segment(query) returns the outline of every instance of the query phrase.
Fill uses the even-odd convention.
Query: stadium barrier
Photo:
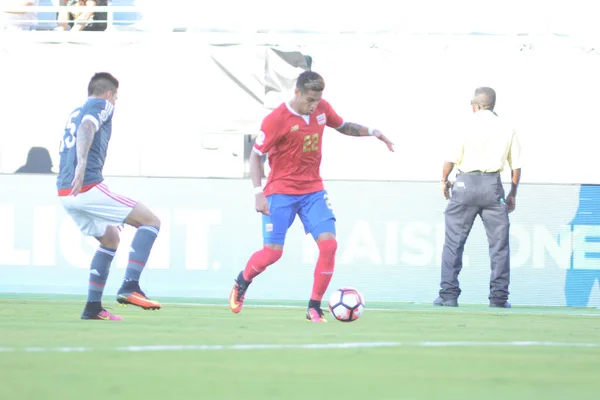
[[[153,297],[176,296],[226,299],[236,274],[242,269],[251,253],[262,246],[260,217],[255,211],[250,182],[245,180],[170,178],[132,178],[116,177],[106,180],[112,190],[141,201],[156,211],[162,221],[161,232],[142,278],[142,287]],[[325,183],[337,218],[339,248],[336,269],[330,288],[352,286],[359,288],[368,302],[379,301],[428,303],[436,297],[439,283],[441,250],[443,243],[443,212],[445,205],[438,183],[329,181]],[[558,185],[524,185],[517,199],[517,209],[511,216],[511,300],[515,305],[582,306],[600,306],[598,283],[600,273],[600,186]],[[4,226],[0,233],[0,292],[65,293],[86,294],[89,263],[97,246],[94,239],[84,238],[61,208],[56,197],[55,177],[44,175],[0,175],[0,218]],[[305,300],[310,293],[317,248],[310,236],[306,236],[297,220],[289,232],[283,258],[257,279],[248,293],[248,299],[280,299]],[[477,220],[466,246],[464,267],[460,277],[463,303],[487,303],[490,271],[487,242],[481,221]],[[134,229],[125,227],[105,293],[113,295],[122,278]]]

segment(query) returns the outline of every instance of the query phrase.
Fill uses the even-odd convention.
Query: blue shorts
[[[274,194],[267,197],[270,212],[270,216],[262,215],[263,223],[263,236],[265,244],[284,244],[285,238],[287,231],[295,219],[296,215],[300,217],[306,234],[310,233],[315,240],[322,233],[331,233],[335,234],[335,217],[330,204],[327,192],[323,191],[300,195],[296,195]]]

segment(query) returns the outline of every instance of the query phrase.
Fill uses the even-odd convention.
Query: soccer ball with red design
[[[347,322],[351,322],[357,320],[363,312],[365,307],[365,302],[363,297],[358,290],[348,287],[337,289],[332,293],[329,299],[329,309],[331,313],[338,321]]]

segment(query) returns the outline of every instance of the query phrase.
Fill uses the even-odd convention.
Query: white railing
[[[140,13],[143,11],[143,7],[135,6],[114,6],[108,5],[110,6],[18,6],[4,7],[0,6],[0,12],[7,13],[32,13],[71,12],[75,12],[79,13],[84,12],[107,12],[107,20],[101,20],[89,21],[92,23],[107,22],[107,30],[114,25],[114,13]],[[22,19],[17,22],[33,22],[42,23],[57,22],[57,20],[41,20],[37,19],[31,20]],[[126,21],[129,22],[137,22],[135,21]]]
[[[202,8],[198,2],[188,7],[188,14],[169,15],[161,13],[162,7],[152,3],[133,6],[9,6],[0,3],[0,38],[6,31],[2,30],[2,13],[7,12],[34,12],[38,13],[59,12],[107,12],[107,31],[118,31],[118,35],[87,35],[79,30],[73,34],[69,31],[59,32],[42,29],[31,35],[27,32],[26,38],[33,41],[64,40],[71,42],[88,41],[133,40],[137,41],[154,40],[154,33],[161,34],[185,31],[189,33],[202,33],[201,38],[197,37],[193,40],[212,44],[223,43],[250,44],[274,44],[295,47],[311,44],[344,43],[356,44],[381,42],[382,38],[388,37],[391,41],[397,37],[407,35],[403,32],[372,30],[368,27],[355,31],[333,26],[329,24],[320,25],[318,29],[302,29],[300,33],[296,27],[281,29],[267,17],[261,19],[247,18],[247,23],[241,24],[233,20],[208,17],[201,15],[189,16]],[[139,19],[130,20],[122,19],[114,20],[117,13],[139,13]],[[37,19],[31,21],[43,26],[54,23],[59,24],[58,20]],[[131,28],[118,29],[122,26],[130,26]],[[178,40],[184,40],[182,36],[177,35]],[[96,19],[95,23],[104,22]],[[28,20],[19,20],[20,23]]]
[[[192,18],[184,14],[178,15],[175,21],[164,14],[159,16],[161,8],[153,4],[130,6],[42,6],[8,6],[0,4],[0,13],[29,13],[76,12],[107,12],[107,19],[93,22],[106,22],[109,28],[113,26],[115,21],[114,13],[137,13],[141,15],[152,14],[153,24],[165,23],[178,25],[182,28],[204,26],[211,29],[230,32],[255,33],[268,33],[274,31],[298,35],[300,31],[304,34],[366,34],[397,33],[394,29],[389,29],[389,24],[385,27],[369,26],[363,22],[359,24],[357,29],[349,29],[341,27],[335,27],[335,20],[315,26],[298,27],[286,23],[287,28],[274,27],[272,23],[272,17],[263,15],[246,17],[246,23],[240,26],[237,21],[229,21],[229,18],[222,19],[214,18]],[[205,11],[199,7],[189,6],[181,8],[192,14]],[[19,20],[19,22],[39,22],[48,23],[56,20]],[[139,20],[121,20],[125,23],[135,23]],[[220,13],[211,8],[211,12]]]
[[[109,5],[105,6],[11,6],[5,0],[0,0],[0,12],[38,12],[81,11],[85,7],[87,12],[106,12],[109,27],[113,25],[115,13],[138,13],[151,16],[152,24],[167,23],[177,20],[177,24],[191,26],[209,26],[215,29],[225,27],[230,31],[237,30],[267,31],[300,30],[304,32],[354,33],[437,34],[468,34],[472,32],[512,35],[522,34],[545,35],[556,33],[567,35],[588,31],[600,34],[600,29],[592,18],[582,19],[580,24],[557,22],[569,20],[549,12],[550,7],[534,11],[506,4],[487,6],[473,0],[478,9],[466,12],[460,7],[449,7],[446,14],[435,15],[426,5],[433,1],[422,0],[406,1],[372,0],[365,2],[357,0],[304,0],[306,10],[315,5],[315,18],[294,18],[295,10],[281,2],[278,7],[272,7],[274,3],[266,0],[213,2],[208,8],[203,1],[158,1],[148,0],[132,6]],[[521,16],[516,21],[510,18],[512,9]],[[574,8],[564,10],[567,15],[574,13]],[[488,19],[489,15],[496,15],[497,18]],[[595,9],[589,8],[591,15]],[[439,1],[434,3],[451,3]]]

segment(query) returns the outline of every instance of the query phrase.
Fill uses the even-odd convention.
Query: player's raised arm
[[[393,143],[380,131],[376,129],[370,128],[351,122],[345,122],[340,126],[336,130],[345,135],[358,137],[359,136],[373,136],[384,142],[390,151],[394,153]]]
[[[78,128],[76,136],[77,138],[76,144],[77,164],[72,184],[72,188],[71,195],[76,196],[80,191],[83,184],[88,155],[97,129],[96,124],[90,119],[84,119]]]

